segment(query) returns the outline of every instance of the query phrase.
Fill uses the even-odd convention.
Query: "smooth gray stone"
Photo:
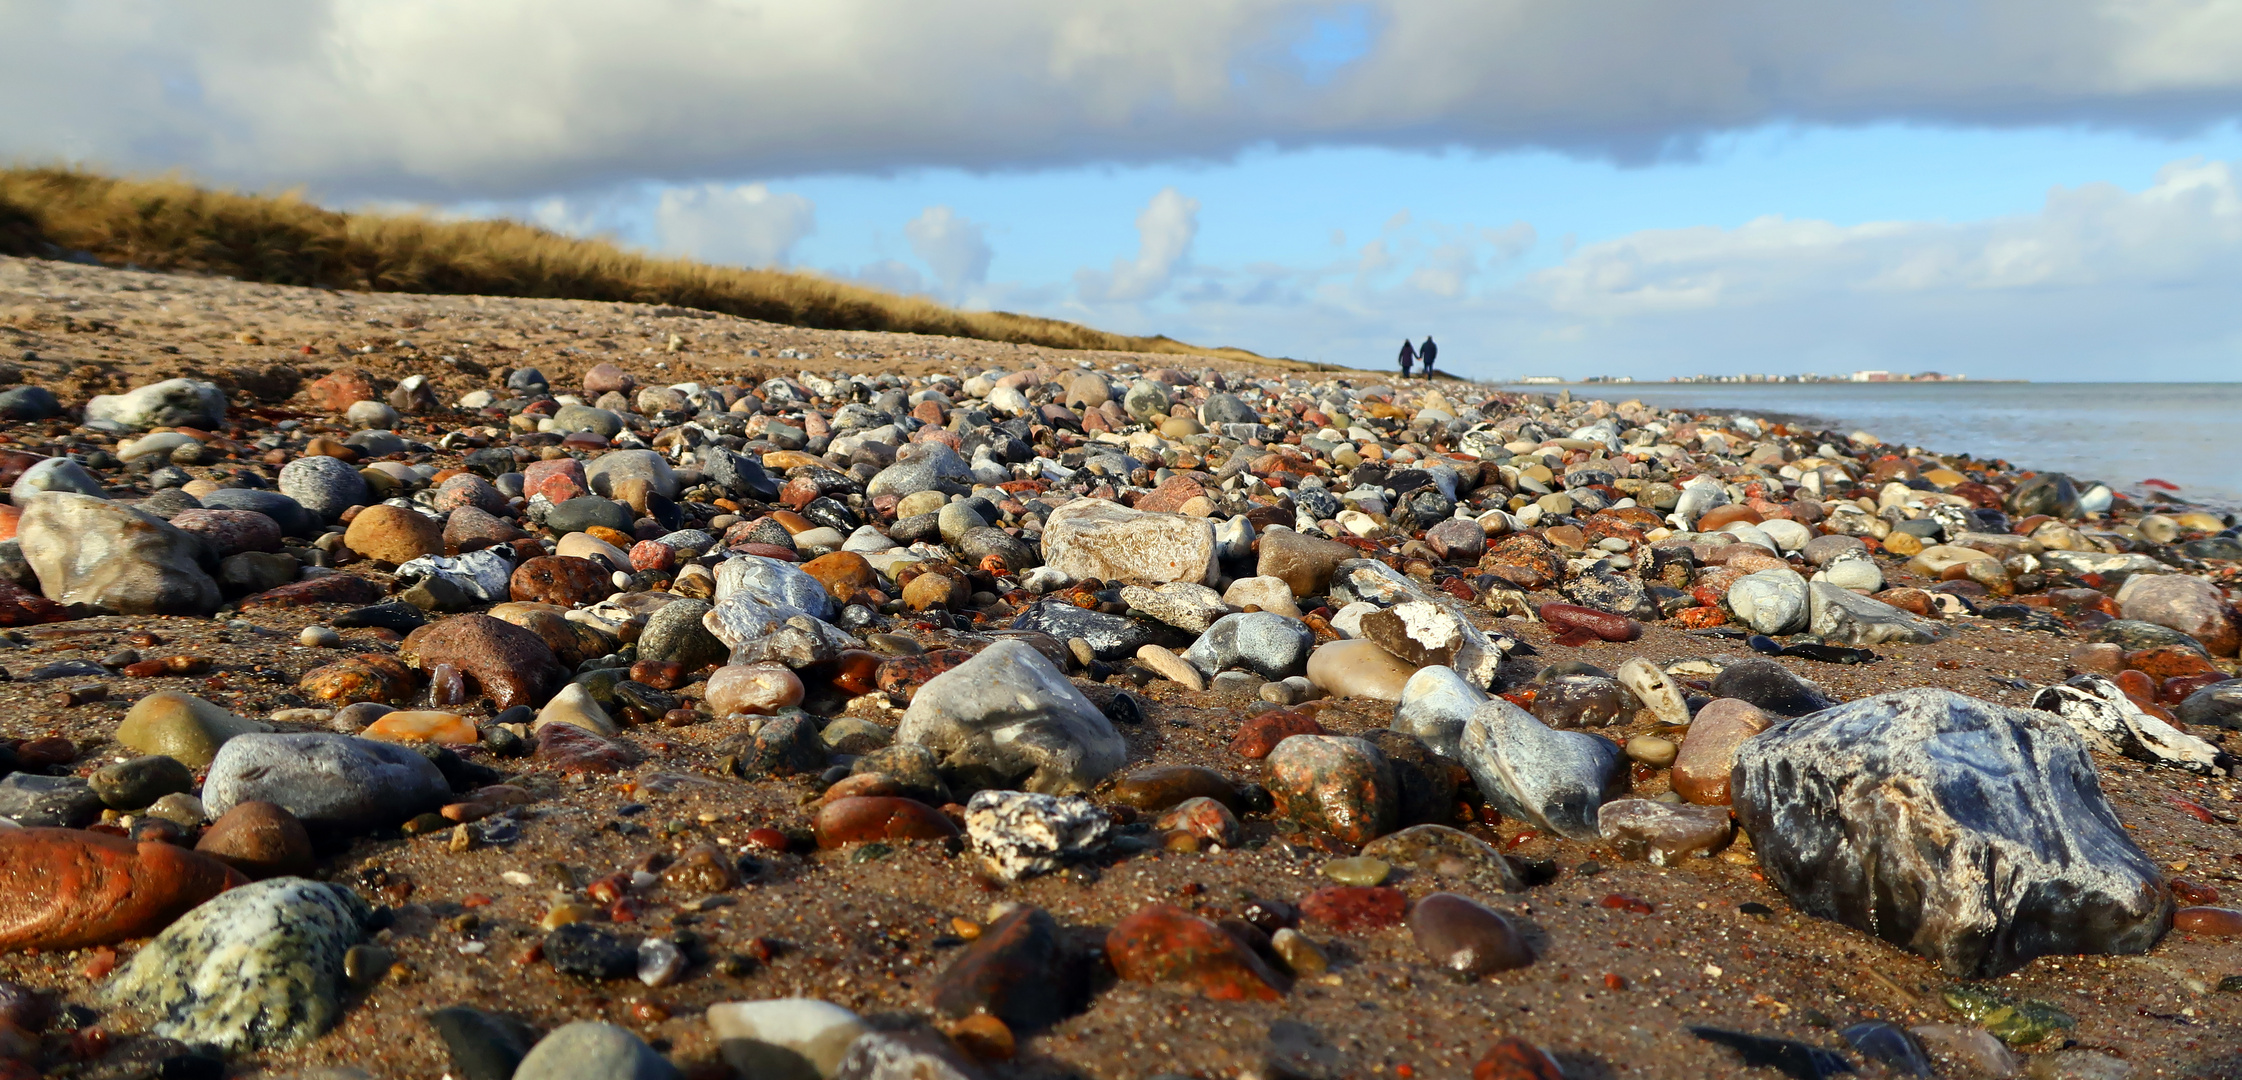
[[[941,443],[911,443],[898,450],[898,460],[875,475],[865,488],[866,499],[888,494],[902,496],[939,488],[946,483],[965,485],[974,482],[970,465],[953,450]]]
[[[159,426],[191,426],[210,430],[223,424],[226,410],[225,394],[212,383],[176,378],[137,388],[122,395],[97,395],[87,401],[83,417],[89,427],[142,430]]]
[[[230,1054],[297,1048],[324,1033],[339,1016],[345,952],[363,938],[368,909],[355,893],[344,887],[293,877],[280,877],[228,890],[184,915],[134,956],[101,991],[107,1001],[155,1015],[154,1033],[193,1045],[208,1045]]]
[[[717,564],[715,595],[719,604],[736,595],[745,595],[764,604],[829,620],[837,611],[832,597],[818,581],[792,564],[758,556],[742,555]]]
[[[1208,677],[1234,667],[1245,669],[1272,681],[1305,672],[1307,659],[1314,646],[1314,634],[1304,622],[1272,612],[1243,612],[1226,615],[1215,621],[1183,655],[1183,659]]]
[[[931,679],[917,691],[896,732],[896,743],[923,745],[937,754],[945,775],[958,778],[967,790],[986,787],[1015,787],[1034,792],[1063,795],[1084,792],[1125,763],[1128,748],[1106,717],[1036,648],[1015,640],[999,640],[966,662]]]
[[[1461,755],[1460,743],[1465,725],[1472,713],[1489,700],[1489,695],[1465,680],[1450,667],[1430,666],[1419,670],[1405,683],[1390,727],[1417,737],[1441,757],[1458,760]]]
[[[1600,839],[1598,813],[1604,802],[1626,795],[1631,785],[1625,752],[1610,740],[1583,732],[1554,730],[1505,699],[1494,698],[1481,705],[1466,721],[1459,746],[1460,759],[1487,800],[1503,813],[1577,840]]]
[[[1809,630],[1831,644],[1864,647],[1890,643],[1925,644],[1939,640],[1946,631],[1941,625],[1866,596],[1862,596],[1830,582],[1813,582],[1809,584],[1810,602]]]
[[[310,826],[362,830],[390,826],[449,802],[452,793],[441,772],[426,757],[407,747],[332,733],[249,733],[227,740],[211,763],[202,796],[213,820],[242,802],[260,800],[276,803]]]
[[[1801,910],[1857,928],[1933,960],[1953,978],[1997,978],[2042,955],[2139,953],[2154,945],[2169,926],[2173,905],[2158,866],[2131,841],[2103,795],[2085,744],[2062,718],[2035,710],[2013,708],[1925,687],[1879,695],[1778,724],[1739,746],[1731,784],[1734,809],[1772,882]]]
[[[0,780],[0,815],[26,827],[51,827],[80,828],[98,820],[105,805],[86,779],[74,776],[54,777],[28,773],[14,773]]]
[[[595,1021],[576,1021],[554,1030],[532,1048],[513,1074],[513,1080],[682,1080],[683,1073],[631,1031],[616,1025]]]
[[[665,498],[676,498],[681,486],[665,458],[656,451],[627,449],[611,451],[589,462],[585,468],[586,481],[594,493],[606,497],[613,497],[615,481],[626,479],[645,479],[652,490]]]
[[[278,491],[326,521],[331,521],[352,506],[367,505],[373,502],[366,482],[350,464],[338,458],[323,456],[300,457],[282,467],[277,482]]]

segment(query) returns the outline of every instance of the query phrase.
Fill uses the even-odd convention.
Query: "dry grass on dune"
[[[177,179],[118,179],[66,168],[0,169],[0,254],[49,255],[57,249],[87,252],[105,262],[279,284],[376,291],[558,298],[674,305],[801,327],[934,334],[1062,348],[1188,354],[1269,363],[1244,350],[1196,348],[1163,336],[1143,337],[1107,333],[1074,323],[1003,312],[972,312],[802,273],[743,269],[632,253],[606,241],[577,239],[513,221],[441,221],[425,217],[334,212],[293,195],[263,196],[205,189]]]

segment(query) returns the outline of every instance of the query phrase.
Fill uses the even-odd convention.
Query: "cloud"
[[[1197,231],[1198,200],[1184,196],[1171,186],[1156,193],[1136,220],[1140,248],[1134,259],[1115,259],[1110,271],[1078,270],[1076,289],[1086,303],[1128,303],[1149,300],[1166,290],[1178,270],[1188,261],[1190,247]]]
[[[957,215],[949,206],[929,206],[905,226],[905,235],[913,251],[931,270],[945,292],[953,296],[986,282],[993,252],[985,237],[985,227]]]
[[[1555,265],[1527,271],[1511,262],[1533,244],[1530,225],[1484,228],[1404,221],[1346,257],[1308,266],[1194,267],[1153,316],[1164,330],[1186,340],[1242,342],[1271,353],[1372,367],[1388,364],[1395,339],[1431,332],[1443,343],[1443,366],[1466,375],[1735,373],[1868,368],[1961,371],[1982,377],[2130,380],[2231,377],[2242,339],[2227,313],[2242,308],[2242,164],[2185,159],[2169,164],[2142,190],[2101,183],[2055,188],[2034,212],[1974,221],[1893,221],[1850,224],[1769,216],[1737,226],[1647,230],[1575,247]]]
[[[707,261],[757,267],[786,266],[793,246],[816,228],[814,202],[797,194],[773,192],[764,184],[727,185],[714,183],[664,189],[653,213],[654,234],[659,248]]]
[[[69,158],[126,170],[179,168],[232,183],[309,186],[323,195],[445,201],[528,198],[637,180],[677,183],[951,166],[977,170],[1222,158],[1255,146],[1360,145],[1497,151],[1533,146],[1632,161],[1687,152],[1710,134],[1775,123],[2082,124],[2166,133],[2232,118],[2242,109],[2242,0],[1964,0],[1863,4],[1826,0],[1572,0],[1081,0],[965,0],[940,6],[901,0],[647,0],[622,6],[598,0],[240,0],[218,4],[138,4],[115,0],[0,0],[0,98],[14,105],[0,132],[0,158]]]

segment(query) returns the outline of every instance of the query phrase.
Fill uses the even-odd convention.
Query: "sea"
[[[2151,491],[2141,481],[2154,479],[2177,485],[2182,499],[2228,510],[2242,509],[2242,383],[2161,383],[1989,382],[1927,383],[1597,383],[1560,386],[1504,384],[1506,390],[1552,393],[1569,389],[1576,399],[1640,400],[1649,405],[1715,413],[1802,419],[1846,433],[1863,429],[1887,443],[1917,446],[1927,451],[2004,459],[2020,469],[2061,472],[2136,495]]]

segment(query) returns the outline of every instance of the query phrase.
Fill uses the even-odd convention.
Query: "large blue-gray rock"
[[[1926,687],[1879,695],[1780,723],[1740,745],[1730,781],[1734,809],[1771,881],[1803,911],[1848,925],[1934,960],[1952,977],[1987,978],[2005,975],[2041,955],[2143,952],[2169,928],[2173,905],[2158,867],[2127,835],[2101,791],[2086,745],[2062,718],[2036,710],[2012,708]]]
[[[277,483],[279,491],[310,511],[330,522],[353,505],[369,505],[372,501],[367,483],[351,465],[338,458],[323,456],[307,456],[291,461],[281,469]]]
[[[1271,612],[1253,612],[1228,614],[1215,621],[1183,655],[1183,659],[1208,677],[1233,668],[1248,670],[1272,681],[1303,673],[1314,644],[1314,633],[1301,621]]]
[[[225,742],[212,761],[203,790],[203,800],[213,820],[243,801],[267,801],[280,805],[308,825],[356,831],[389,826],[436,809],[451,799],[451,790],[437,767],[417,751],[393,744],[331,733],[241,734]]]
[[[109,1002],[154,1016],[154,1033],[189,1044],[212,1046],[228,1054],[295,1049],[324,1033],[340,1014],[345,952],[363,939],[368,907],[347,887],[283,876],[229,890],[187,913],[142,948],[101,991]]]
[[[1017,640],[999,640],[962,664],[931,679],[917,691],[895,734],[896,743],[922,745],[935,753],[946,776],[965,789],[999,787],[1062,795],[1083,793],[1126,762],[1127,746],[1104,715],[1038,650]]]
[[[189,426],[207,429],[223,425],[226,408],[224,393],[212,383],[177,378],[138,388],[122,395],[97,395],[88,401],[84,410],[84,418],[88,426],[109,430],[142,430],[159,426]]]
[[[46,598],[68,605],[121,614],[209,615],[222,600],[218,584],[202,566],[209,553],[203,541],[164,520],[131,507],[87,495],[47,491],[30,497],[19,520],[17,541]]]
[[[1629,790],[1628,762],[1622,750],[1614,742],[1585,732],[1553,729],[1507,700],[1495,697],[1478,707],[1466,721],[1459,743],[1460,759],[1489,803],[1506,815],[1580,841],[1600,839],[1599,810],[1605,802],[1624,796]]]

